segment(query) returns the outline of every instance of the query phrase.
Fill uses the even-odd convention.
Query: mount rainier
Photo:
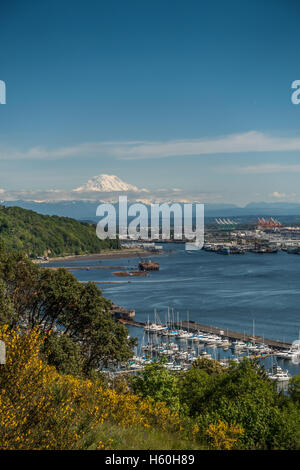
[[[123,181],[118,177],[114,175],[101,174],[94,177],[87,181],[87,183],[73,190],[79,192],[110,192],[129,191],[136,192],[143,191],[147,191],[144,189],[140,189],[133,185],[127,183]]]

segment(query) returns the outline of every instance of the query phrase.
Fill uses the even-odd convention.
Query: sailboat
[[[149,319],[149,315],[148,318],[148,320],[146,324],[145,325],[144,330],[149,332],[152,333],[156,333],[161,332],[167,329],[167,327],[163,325],[162,324],[158,316],[156,309],[154,311],[154,323],[150,323]]]

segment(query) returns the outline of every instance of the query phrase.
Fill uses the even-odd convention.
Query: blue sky
[[[0,79],[7,83],[7,105],[0,105],[0,188],[6,191],[72,190],[100,173],[115,174],[129,183],[152,190],[181,188],[184,196],[198,193],[207,201],[243,203],[252,201],[269,200],[300,201],[299,179],[300,175],[300,105],[291,104],[291,82],[300,78],[299,5],[297,1],[272,0],[217,1],[213,2],[164,0],[124,1],[10,1],[6,6],[1,5],[0,26]]]

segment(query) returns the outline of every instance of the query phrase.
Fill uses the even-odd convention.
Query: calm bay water
[[[179,313],[182,320],[186,319],[188,310],[190,319],[201,323],[248,333],[252,333],[253,320],[255,320],[255,334],[281,340],[292,341],[298,338],[300,326],[300,275],[300,256],[283,253],[261,255],[249,253],[242,255],[225,256],[203,251],[192,254],[185,253],[184,245],[167,244],[166,248],[171,251],[154,257],[160,264],[160,271],[151,273],[148,277],[122,278],[113,275],[114,269],[82,270],[71,271],[80,281],[97,280],[105,296],[121,306],[136,310],[136,321],[146,321],[149,315],[151,321],[155,307],[160,317],[164,322],[168,307],[174,308],[175,314]],[[129,269],[138,267],[139,258],[94,261],[67,262],[67,266],[125,266]],[[66,265],[66,262],[49,264],[52,265]],[[104,281],[114,282],[110,284],[101,283]]]

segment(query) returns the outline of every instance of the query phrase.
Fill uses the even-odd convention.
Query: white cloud
[[[153,190],[149,190],[144,188],[139,188],[122,180],[116,175],[101,174],[93,177],[80,187],[69,190],[52,189],[46,190],[22,190],[18,191],[0,190],[2,200],[11,201],[22,200],[40,202],[81,200],[82,201],[108,201],[117,202],[120,195],[126,194],[129,201],[166,202],[202,202],[212,200],[218,200],[223,197],[216,192],[206,193],[195,190],[184,191],[179,188],[161,188]]]
[[[253,165],[242,167],[227,168],[227,171],[232,171],[239,174],[258,174],[281,173],[291,173],[300,172],[300,164],[260,164],[256,165]]]
[[[0,159],[55,159],[95,155],[100,156],[104,155],[114,157],[118,159],[132,159],[159,158],[191,155],[196,156],[212,154],[222,154],[254,152],[300,151],[300,137],[276,137],[256,131],[249,131],[249,132],[211,138],[205,138],[190,140],[176,140],[155,142],[145,141],[111,141],[82,143],[77,145],[47,149],[43,147],[34,147],[26,151],[12,150],[0,150]]]
[[[210,139],[186,140],[182,140],[163,142],[138,144],[126,147],[120,146],[114,148],[114,155],[120,158],[130,159],[151,158],[156,158],[176,156],[199,155],[230,153],[262,152],[279,151],[291,151],[300,150],[300,138],[279,138],[266,135],[260,132],[250,131],[251,132],[218,137]]]
[[[269,195],[271,196],[269,197],[275,198],[277,200],[286,200],[293,201],[295,199],[296,195],[296,193],[292,193],[288,194],[281,192],[275,191]]]
[[[284,193],[282,193],[275,191],[270,195],[273,196],[273,197],[278,199],[282,199],[286,198],[286,194]]]
[[[6,191],[1,194],[2,201],[15,201],[20,200],[27,201],[44,202],[67,201],[90,201],[113,202],[117,202],[120,195],[124,195],[124,191],[105,192],[92,190],[93,191],[83,191],[47,190],[43,190],[27,191]],[[148,203],[155,202],[159,203],[164,202],[219,202],[223,200],[223,196],[216,192],[185,191],[177,189],[176,190],[168,189],[159,189],[145,192],[144,190],[136,191],[125,191],[129,202],[141,202]]]

